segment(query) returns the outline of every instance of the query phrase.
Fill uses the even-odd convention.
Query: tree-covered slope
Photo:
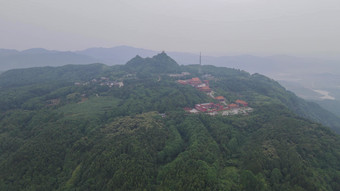
[[[97,76],[103,74],[106,70],[110,70],[108,66],[101,64],[90,64],[88,65],[67,65],[60,67],[40,67],[24,69],[16,69],[5,72],[0,76],[0,87],[6,87],[21,86],[33,84],[51,83],[60,82],[60,81],[65,82],[70,82],[80,80],[86,80]]]
[[[316,120],[327,125],[323,117],[318,114],[319,107],[311,105],[283,88],[276,82],[258,74],[251,75],[243,71],[209,66],[180,66],[163,53],[152,58],[143,59],[137,57],[124,66],[108,67],[104,65],[68,66],[53,68],[39,68],[9,71],[0,75],[1,100],[0,105],[0,190],[309,190],[340,190],[340,137],[327,127],[320,124]],[[201,80],[209,79],[209,85],[216,95],[224,96],[227,103],[232,103],[237,99],[246,100],[254,111],[244,115],[221,116],[223,115],[190,114],[184,111],[183,107],[194,107],[196,103],[217,102],[213,98],[191,86],[178,84],[177,79],[186,79],[198,76]],[[174,78],[167,74],[189,72],[190,75]],[[337,126],[337,118],[328,118],[333,120],[334,130]],[[319,119],[309,120],[318,115]]]

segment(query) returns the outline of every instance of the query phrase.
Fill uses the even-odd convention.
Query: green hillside
[[[109,67],[101,64],[23,69],[7,71],[0,75],[0,165],[0,190],[177,190],[329,190],[333,191],[340,190],[340,138],[334,131],[340,132],[340,119],[315,104],[304,101],[285,89],[276,82],[262,75],[221,67],[192,65],[180,66],[163,52],[151,58],[136,57],[123,66]],[[196,104],[205,103],[224,104],[229,107],[237,100],[245,100],[249,105],[251,112],[223,115],[224,110],[215,113],[199,112],[195,114],[184,111],[184,108],[194,108]],[[198,78],[206,83],[213,92],[209,94],[199,87],[180,84],[178,80],[184,81],[193,78]],[[219,103],[213,96],[223,96],[225,103]],[[243,110],[243,105],[233,111]]]

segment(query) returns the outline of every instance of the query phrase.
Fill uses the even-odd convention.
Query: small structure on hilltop
[[[228,106],[231,110],[232,109],[240,107],[236,104],[232,103],[233,104],[229,104]]]
[[[200,91],[209,93],[210,91],[211,93],[211,90],[209,86],[205,86],[203,87],[198,87],[197,89]]]
[[[118,82],[114,83],[114,86],[118,86],[120,88],[124,86],[124,83],[122,82]]]
[[[169,77],[182,77],[187,75],[191,75],[190,74],[189,72],[183,72],[179,74],[168,74]]]
[[[248,107],[248,103],[242,100],[239,100],[239,99],[234,102],[240,106],[247,107]]]
[[[221,102],[225,101],[225,98],[222,96],[218,96],[216,97],[215,98],[215,99]]]

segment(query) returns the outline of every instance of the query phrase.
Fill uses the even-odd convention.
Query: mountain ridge
[[[0,156],[0,190],[193,190],[337,190],[340,186],[340,138],[329,129],[316,122],[306,119],[294,112],[293,106],[303,110],[308,108],[302,107],[305,103],[287,91],[275,81],[260,74],[250,74],[241,70],[205,65],[177,65],[179,71],[166,70],[166,66],[174,64],[165,53],[151,58],[136,58],[131,68],[126,65],[107,66],[102,64],[24,69],[8,71],[0,75]],[[187,80],[193,78],[203,80],[214,91],[213,95],[224,97],[226,103],[231,103],[238,99],[246,100],[254,111],[247,114],[228,115],[203,113],[193,114],[184,111],[184,107],[194,107],[199,103],[219,103],[207,93],[187,84],[182,84],[177,80]],[[19,77],[23,77],[14,85],[9,84]],[[134,67],[142,64],[141,70]],[[26,79],[31,79],[29,84]]]
[[[280,55],[264,57],[250,55],[228,56],[208,56],[202,55],[202,64],[230,67],[245,70],[251,73],[258,73],[278,77],[276,75],[293,71],[287,69],[294,67],[296,71],[301,73],[310,72],[323,72],[336,71],[340,70],[337,66],[338,61],[333,61],[329,60],[305,58],[292,56]],[[95,48],[89,48],[84,50],[74,51],[61,51],[49,50],[38,48],[21,51],[15,51],[18,56],[22,54],[26,51],[31,52],[35,51],[47,53],[58,53],[59,55],[60,62],[51,64],[45,60],[40,60],[36,58],[36,65],[28,59],[26,57],[26,64],[23,64],[20,60],[11,60],[12,58],[1,57],[1,50],[0,53],[0,70],[5,70],[23,67],[42,66],[46,66],[50,65],[57,66],[68,64],[85,64],[97,62],[103,63],[109,65],[117,65],[124,64],[137,54],[143,57],[150,57],[162,51],[157,51],[140,48],[136,48],[128,46],[115,46],[117,47],[105,48],[101,47]],[[199,64],[199,55],[197,54],[181,52],[168,52],[168,54],[176,60],[181,65]],[[65,57],[67,58],[62,59],[64,53],[72,54],[75,60]],[[13,50],[1,49],[4,52],[13,52]],[[300,66],[297,69],[296,66]]]

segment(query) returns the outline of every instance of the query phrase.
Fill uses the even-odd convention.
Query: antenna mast
[[[200,62],[200,66],[201,64],[201,51],[200,54],[200,61],[199,59]]]
[[[200,51],[199,64],[199,73],[201,74],[202,73],[201,68],[202,65],[201,60],[201,53]]]

